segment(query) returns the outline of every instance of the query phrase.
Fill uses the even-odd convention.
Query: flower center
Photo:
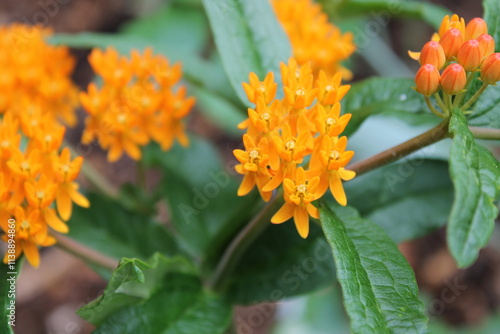
[[[259,154],[260,153],[256,150],[252,150],[249,152],[249,156],[251,160],[254,160],[258,158]]]
[[[5,140],[1,142],[0,146],[4,148],[6,148],[10,146],[10,145],[9,141]]]
[[[327,118],[326,120],[326,124],[328,125],[332,125],[335,124],[335,120],[334,119],[330,117],[331,118]]]
[[[21,166],[21,169],[26,170],[28,170],[30,166],[29,167],[29,163],[24,161],[25,162],[22,162],[20,166]]]
[[[126,115],[122,114],[119,114],[117,118],[118,122],[122,124],[124,123],[126,119]]]
[[[266,90],[265,86],[263,84],[259,84],[261,85],[257,88],[260,92],[264,93]]]
[[[329,92],[333,90],[333,87],[331,85],[327,85],[325,88],[326,91]]]
[[[340,157],[340,153],[338,151],[334,150],[332,151],[331,151],[330,155],[330,159],[334,160],[338,160]]]
[[[290,140],[285,143],[285,148],[288,150],[293,150],[295,147],[295,142],[294,140]]]
[[[301,184],[296,186],[296,190],[299,194],[299,195],[303,194],[302,195],[306,193],[307,189],[307,186],[305,184]]]
[[[36,192],[36,196],[38,199],[42,199],[44,196],[44,191],[38,191]]]
[[[262,114],[261,115],[261,119],[266,121],[270,119],[270,114],[266,112]]]
[[[304,96],[305,94],[305,90],[301,88],[300,88],[296,90],[296,95],[299,96]]]
[[[25,220],[23,220],[20,225],[20,228],[24,230],[28,230],[30,229],[30,225],[29,221]]]
[[[44,139],[47,143],[48,142],[52,141],[52,136],[50,135],[46,135]]]

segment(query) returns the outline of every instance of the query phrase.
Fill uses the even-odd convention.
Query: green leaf
[[[70,220],[68,224],[70,228],[69,236],[79,242],[102,253],[114,258],[131,257],[146,259],[156,252],[160,252],[169,255],[177,253],[177,243],[165,227],[155,222],[148,216],[127,210],[117,202],[97,194],[87,194],[91,207],[87,209],[75,206]]]
[[[357,209],[362,216],[376,223],[384,229],[394,242],[399,243],[403,241],[420,237],[444,225],[447,221],[453,199],[453,188],[448,170],[448,163],[443,161],[425,159],[426,151],[422,150],[417,156],[389,166],[384,167],[358,177],[344,184],[349,204]]]
[[[151,145],[145,149],[144,159],[145,164],[159,167],[163,170],[164,178],[160,185],[160,192],[168,202],[172,223],[178,237],[178,241],[184,249],[196,258],[205,259],[238,230],[253,214],[253,207],[260,202],[256,192],[244,197],[238,197],[236,192],[241,179],[234,177],[232,166],[227,170],[223,167],[219,154],[213,145],[206,141],[196,137],[192,137],[189,147],[185,148],[176,145],[169,152],[165,153],[156,145]]]
[[[268,0],[255,0],[251,1],[241,0],[221,0],[217,1],[205,0],[203,2],[227,76],[241,100],[245,104],[249,104],[241,84],[248,81],[249,72],[254,72],[261,80],[269,72],[275,72],[275,77],[279,82],[279,61],[287,61],[291,54],[291,48],[287,37],[277,19]]]
[[[498,19],[500,16],[500,3],[495,0],[483,0],[484,14],[484,19],[487,23],[488,27],[488,33],[493,37],[496,42],[496,51],[500,50],[500,22]]]
[[[450,160],[450,172],[455,188],[455,197],[448,224],[447,235],[448,246],[459,267],[466,267],[472,264],[477,257],[480,249],[486,245],[490,238],[494,227],[494,221],[498,214],[498,208],[494,202],[500,196],[500,164],[491,154],[488,150],[477,144],[472,134],[468,128],[466,119],[460,111],[453,111],[450,122],[449,129],[453,137]]]
[[[123,259],[119,267],[115,272],[107,288],[99,298],[79,310],[78,314],[88,321],[98,326],[94,333],[116,334],[129,333],[153,334],[162,333],[190,333],[211,334],[224,333],[231,320],[231,307],[220,298],[208,292],[204,291],[194,269],[193,265],[183,258],[166,258],[160,255],[156,255],[146,262],[135,259]]]
[[[378,114],[388,114],[421,122],[427,121],[436,122],[434,117],[427,111],[424,100],[421,95],[412,89],[414,83],[413,79],[379,78],[367,79],[353,84],[349,92],[343,100],[342,104],[344,113],[351,113],[352,117],[343,135],[352,135],[365,119],[371,115]]]
[[[495,128],[500,129],[500,108],[497,107],[500,103],[500,87],[496,86],[489,86],[481,95],[477,101],[474,104],[472,108],[473,112],[470,116],[468,121],[469,125],[474,126]]]
[[[414,275],[406,260],[394,244],[381,228],[369,221],[361,218],[354,209],[335,206],[334,210],[323,206],[320,210],[320,218],[325,235],[332,248],[336,266],[338,279],[342,287],[345,307],[351,319],[351,329],[353,333],[425,333],[427,320],[424,314],[424,306],[418,298],[418,290]]]
[[[22,256],[16,260],[6,264],[0,261],[0,305],[1,309],[0,314],[2,320],[0,322],[0,332],[7,334],[14,334],[12,325],[15,326],[16,320],[16,301],[15,297],[16,293],[16,283],[19,269],[21,268]],[[16,246],[20,248],[20,245]]]
[[[225,292],[228,298],[235,304],[251,304],[266,301],[276,301],[284,298],[307,293],[332,284],[335,276],[334,264],[329,253],[329,247],[317,225],[312,224],[309,236],[304,240],[298,234],[292,221],[279,225],[270,224],[267,228],[249,247],[238,263],[235,269],[229,278]]]
[[[393,0],[350,0],[344,2],[336,9],[339,17],[343,18],[362,14],[376,16],[372,19],[384,22],[386,26],[393,17],[400,18],[420,19],[429,24],[434,28],[438,29],[444,16],[450,14],[449,9],[426,2],[406,0],[395,1]],[[332,0],[322,0],[327,3]]]

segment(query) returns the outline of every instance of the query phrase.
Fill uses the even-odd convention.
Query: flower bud
[[[487,34],[482,34],[476,39],[479,43],[480,48],[481,52],[481,58],[484,59],[494,53],[495,49],[495,42],[492,36]]]
[[[481,66],[481,77],[484,82],[489,84],[493,84],[500,80],[500,53],[493,53],[485,59]]]
[[[443,19],[440,26],[439,31],[439,37],[441,38],[451,29],[458,29],[461,33],[463,36],[465,33],[465,21],[464,19],[459,17],[458,15],[454,14],[450,19],[449,15],[446,15]]]
[[[482,61],[482,57],[480,45],[478,41],[474,39],[472,39],[465,42],[460,48],[457,55],[457,60],[460,65],[462,65],[465,71],[473,71],[479,67]]]
[[[439,88],[440,76],[439,72],[434,65],[428,64],[423,64],[415,76],[416,90],[421,94],[427,96],[431,95],[437,92]]]
[[[450,95],[455,95],[462,91],[465,87],[466,83],[466,74],[464,68],[459,64],[455,63],[448,66],[443,72],[441,76],[441,87],[444,92]]]
[[[443,36],[440,41],[446,56],[446,60],[452,60],[453,57],[457,56],[459,50],[463,43],[463,37],[461,33],[458,29],[449,29]]]
[[[475,39],[476,38],[483,34],[487,34],[488,30],[486,22],[481,18],[473,18],[467,25],[465,29],[465,40]]]
[[[446,57],[442,46],[437,41],[431,41],[426,43],[422,49],[419,60],[421,65],[428,64],[434,65],[439,71],[443,67],[446,61]]]

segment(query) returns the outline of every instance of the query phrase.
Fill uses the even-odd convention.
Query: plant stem
[[[346,169],[355,171],[358,176],[372,170],[400,159],[424,147],[448,137],[448,119],[435,127],[401,144],[366,159],[353,164]]]
[[[435,93],[434,96],[436,100],[439,107],[441,108],[443,116],[446,113],[447,109],[441,97],[440,97],[439,93]]]
[[[145,191],[146,191],[147,184],[146,177],[146,170],[142,160],[138,160],[136,163],[136,172],[137,170],[136,178],[137,186]]]
[[[483,84],[477,92],[470,98],[468,102],[461,107],[462,112],[463,111],[466,111],[479,97],[484,91],[488,86],[488,84],[487,83],[483,83]]]
[[[238,234],[231,242],[220,259],[211,277],[208,282],[208,286],[214,289],[221,287],[227,277],[232,271],[237,262],[251,243],[265,228],[269,224],[270,219],[277,209],[283,202],[282,192],[280,190],[262,209]]]
[[[88,262],[92,263],[109,270],[114,271],[117,267],[119,261],[102,254],[79,243],[63,235],[56,233],[51,234],[57,241],[57,246],[62,249]]]
[[[115,199],[118,198],[118,192],[119,194],[118,188],[113,185],[99,172],[94,168],[92,166],[88,161],[84,159],[81,168],[82,172],[89,181],[89,182],[103,193],[111,198]],[[73,156],[79,156],[78,152],[69,144],[66,141],[64,144],[70,151]]]
[[[425,101],[428,107],[433,114],[441,118],[444,118],[444,114],[440,112],[433,106],[431,101],[430,100],[429,96],[424,96]]]
[[[489,128],[475,127],[469,127],[469,129],[472,133],[476,139],[491,140],[500,140],[500,129]]]

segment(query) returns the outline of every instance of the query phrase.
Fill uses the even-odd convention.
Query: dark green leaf
[[[226,289],[226,294],[235,304],[250,304],[265,301],[273,301],[310,292],[332,284],[335,276],[334,264],[330,255],[329,248],[318,226],[314,224],[310,225],[311,230],[307,239],[300,238],[292,221],[279,225],[270,225],[248,249],[239,262],[229,280]]]
[[[274,72],[279,81],[279,64],[282,60],[286,62],[291,55],[291,50],[287,36],[277,20],[269,1],[265,0],[255,0],[251,1],[241,0],[221,0],[217,1],[205,0],[203,2],[227,76],[241,100],[245,104],[249,104],[241,84],[248,81],[249,72],[254,72],[261,79],[269,72]]]
[[[358,177],[351,181],[345,183],[345,187],[349,204],[357,209],[362,216],[376,223],[383,228],[396,243],[406,240],[420,237],[444,225],[448,217],[453,199],[453,187],[449,175],[447,162],[435,160],[424,160],[426,151],[422,150],[419,154],[420,159],[413,158],[385,167],[376,170]]]
[[[166,199],[169,205],[172,223],[178,235],[178,240],[189,253],[196,257],[205,257],[217,247],[216,243],[222,243],[236,232],[249,218],[252,214],[255,203],[260,203],[255,193],[241,198],[236,195],[240,180],[234,176],[234,171],[231,166],[226,170],[222,165],[219,153],[211,144],[197,137],[193,137],[189,147],[184,148],[177,145],[167,153],[161,151],[156,145],[152,145],[145,150],[145,163],[160,167],[164,172],[164,179],[160,186],[160,192]]]
[[[156,254],[150,261],[144,262],[134,259],[124,259],[114,274],[103,295],[96,300],[79,310],[78,314],[88,321],[99,326],[95,332],[108,334],[139,333],[149,334],[166,333],[190,333],[211,334],[224,333],[231,319],[231,307],[218,297],[210,293],[204,291],[192,265],[184,259],[180,258],[169,259]]]
[[[1,309],[0,314],[1,318],[0,325],[0,333],[13,334],[14,332],[12,328],[15,328],[16,320],[16,301],[15,297],[16,293],[16,283],[18,275],[18,271],[20,270],[21,266],[22,257],[8,263],[6,264],[0,261],[0,305]],[[21,247],[21,245],[17,245],[17,247]],[[16,248],[8,248],[12,250]]]
[[[349,135],[355,132],[365,119],[371,115],[378,114],[388,114],[412,120],[413,121],[424,122],[429,120],[435,122],[436,117],[432,116],[428,111],[422,96],[412,89],[415,82],[411,79],[379,78],[372,78],[353,84],[350,90],[343,100],[343,113],[352,113],[352,118],[343,135]]]
[[[385,25],[387,25],[393,17],[398,18],[404,18],[419,19],[424,21],[437,29],[445,15],[450,14],[449,9],[426,2],[403,0],[396,1],[392,0],[350,0],[342,2],[338,8],[333,7],[338,13],[337,15],[342,18],[363,14],[373,16],[374,21],[378,18],[379,22],[386,22]],[[332,0],[322,0],[327,3]]]
[[[336,266],[338,279],[342,287],[345,307],[351,319],[351,328],[354,333],[425,333],[427,320],[424,314],[424,306],[418,298],[418,290],[413,272],[403,256],[398,250],[396,246],[382,229],[373,223],[360,217],[354,209],[335,206],[335,213],[329,208],[324,207],[320,209],[320,218],[325,235],[332,248]]]
[[[466,267],[473,263],[477,257],[480,249],[485,246],[490,238],[498,212],[498,208],[494,202],[499,197],[500,179],[500,167],[498,161],[492,156],[490,152],[476,143],[474,138],[467,126],[467,121],[460,111],[454,111],[451,118],[449,129],[453,136],[450,161],[450,172],[455,188],[455,196],[447,231],[448,245],[453,256],[460,267]]]
[[[488,27],[488,33],[495,39],[496,43],[496,51],[500,50],[500,23],[499,19],[500,15],[500,2],[496,0],[483,0],[484,14],[484,18],[487,23]]]
[[[146,259],[156,252],[172,255],[177,252],[176,242],[165,227],[153,221],[150,217],[127,210],[117,202],[98,194],[88,194],[91,205],[88,209],[76,207],[68,224],[70,228],[69,236],[87,246],[113,258],[134,257]]]

